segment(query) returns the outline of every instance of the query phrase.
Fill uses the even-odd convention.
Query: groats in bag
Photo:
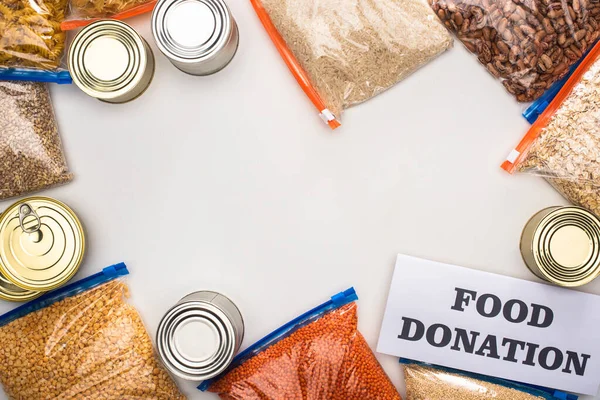
[[[499,400],[577,400],[577,396],[550,389],[540,388],[500,379],[465,372],[402,359],[405,379],[407,400],[447,400],[451,399],[472,400],[484,400],[488,399]]]
[[[515,96],[518,101],[527,102],[535,100],[568,72],[570,66],[575,63],[600,36],[600,3],[594,1],[570,0],[533,0],[525,2],[514,0],[429,0],[432,7],[444,24],[457,35],[470,52],[474,53],[491,74],[500,80],[508,91]]]
[[[342,400],[354,399],[401,400],[400,396],[379,364],[362,335],[357,330],[357,296],[352,288],[335,296],[329,301],[300,316],[267,336],[237,356],[232,365],[226,372],[213,380],[203,382],[198,388],[219,394],[222,399],[232,400],[273,399],[300,400]]]
[[[67,0],[42,0],[38,1],[20,0],[0,0],[0,80],[21,80],[66,83],[71,83],[70,75],[63,67],[63,55],[65,47],[66,34],[60,29],[60,23],[64,19],[67,8]]]
[[[156,359],[150,338],[135,308],[127,303],[128,290],[126,284],[119,278],[129,273],[123,263],[106,268],[101,272],[47,294],[0,317],[0,380],[7,395],[12,399],[152,399],[170,400],[185,399],[169,376]]]
[[[40,190],[71,181],[73,177],[67,166],[49,93],[46,84],[33,82],[0,81],[0,200]]]
[[[600,44],[597,44],[563,87],[551,103],[533,125],[516,148],[509,155],[501,167],[510,173],[524,172],[543,176],[568,200],[591,211],[600,217],[600,126],[598,122],[600,118]]]
[[[330,127],[335,128],[340,125],[337,118],[344,109],[367,100],[392,86],[451,46],[453,40],[421,0],[380,0],[375,2],[367,0],[251,0],[252,5],[279,52],[298,82]]]
[[[62,31],[68,31],[82,27],[100,19],[108,18],[113,19],[122,20],[146,13],[151,12],[156,4],[158,0],[70,0],[67,19],[60,24]]]

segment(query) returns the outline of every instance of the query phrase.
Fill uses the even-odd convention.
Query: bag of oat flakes
[[[421,0],[313,0],[250,0],[260,20],[283,59],[303,90],[318,110],[322,119],[333,129],[340,126],[338,118],[344,109],[367,100],[389,88],[452,46],[452,38],[436,18],[425,2]]]
[[[574,204],[586,208],[600,217],[600,42],[590,52],[546,109],[532,126],[517,147],[513,149],[501,167],[510,173],[523,172],[542,176],[551,184],[568,200]]]
[[[128,273],[126,266],[121,263],[107,268],[96,274],[48,293],[0,317],[0,381],[9,399],[94,399],[181,400],[185,398],[155,356],[150,338],[135,308],[127,302],[128,288],[121,278]]]

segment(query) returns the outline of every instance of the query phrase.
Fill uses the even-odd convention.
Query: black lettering
[[[525,347],[526,342],[520,341],[514,339],[504,338],[502,342],[502,346],[506,346],[507,342],[509,345],[508,351],[507,355],[503,358],[503,360],[515,363],[519,361],[515,358],[517,347],[520,347],[523,351]]]
[[[578,353],[570,351],[566,351],[567,357],[566,365],[562,372],[568,373],[572,373],[571,369],[571,365],[574,367],[576,375],[583,376],[585,372],[587,361],[591,356],[586,354],[581,354],[582,360],[580,361]]]
[[[485,317],[491,318],[496,317],[500,313],[502,306],[501,300],[496,296],[492,294],[485,294],[480,296],[477,302],[476,308],[479,314]],[[492,299],[492,308],[490,312],[486,312],[486,304],[488,299]]]
[[[530,321],[527,325],[542,328],[547,328],[552,324],[554,316],[553,311],[548,307],[541,305],[536,304],[532,304],[532,317]],[[543,316],[543,320],[540,321],[541,315],[541,311],[544,312]]]
[[[520,300],[514,299],[506,302],[503,309],[503,314],[506,320],[513,323],[520,323],[526,320],[528,312],[528,308],[526,304]],[[519,305],[517,317],[513,318],[513,310],[515,305]]]
[[[432,324],[427,330],[426,336],[427,342],[431,345],[435,347],[443,347],[447,346],[450,342],[452,338],[452,333],[449,327],[445,325],[441,324]],[[436,343],[435,337],[438,329],[442,329],[442,337],[440,341]]]
[[[470,299],[469,296],[465,296],[468,294],[474,301],[477,295],[477,292],[470,290],[459,288],[454,288],[457,293],[454,306],[450,309],[459,311],[464,312],[463,304],[468,307]]]
[[[527,348],[527,354],[526,358],[523,362],[524,365],[535,366],[534,358],[537,350],[539,347],[539,345],[531,343],[526,343]]]
[[[411,341],[416,341],[421,340],[425,331],[424,325],[421,321],[411,318],[403,317],[402,319],[404,322],[401,334],[397,336],[400,339]],[[411,328],[414,323],[416,330],[412,336],[410,334]]]
[[[476,339],[480,334],[480,332],[470,331],[471,337],[470,342],[469,339],[468,334],[466,330],[458,328],[455,328],[456,337],[455,338],[454,345],[450,348],[453,350],[460,351],[461,349],[459,342],[461,342],[465,352],[473,354],[474,350]]]
[[[477,355],[491,357],[489,358],[501,359],[498,353],[496,336],[492,335],[488,335],[482,344],[479,349],[475,354]],[[488,353],[487,355],[485,354],[486,350]]]
[[[563,360],[563,355],[561,351],[557,348],[553,347],[546,347],[541,350],[538,357],[538,361],[540,365],[543,368],[547,370],[555,370],[559,368],[562,364]],[[550,352],[554,352],[553,362],[551,365],[548,363],[548,359]]]

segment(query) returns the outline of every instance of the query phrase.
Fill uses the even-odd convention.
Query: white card
[[[377,351],[383,353],[496,377],[577,393],[596,395],[600,381],[600,297],[566,289],[407,256],[398,255],[378,344]]]

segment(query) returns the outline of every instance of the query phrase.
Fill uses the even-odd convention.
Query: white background
[[[460,44],[386,93],[343,114],[343,126],[333,133],[324,125],[278,55],[247,0],[228,1],[237,20],[241,37],[238,54],[226,69],[211,77],[193,77],[178,71],[157,50],[150,33],[149,15],[131,21],[154,49],[157,65],[154,81],[142,97],[126,105],[109,105],[86,96],[74,86],[52,86],[52,94],[67,157],[77,179],[68,185],[44,192],[73,206],[85,225],[88,241],[87,257],[76,278],[87,276],[114,262],[125,261],[130,269],[131,301],[136,305],[153,336],[161,315],[183,295],[202,288],[220,291],[234,299],[244,314],[247,332],[244,347],[337,292],[353,285],[359,294],[359,328],[374,349],[397,252],[531,280],[537,280],[524,266],[517,247],[521,230],[530,215],[547,206],[566,202],[539,177],[509,176],[498,167],[529,127],[521,115],[522,108]],[[403,395],[402,373],[395,357],[377,356]],[[208,399],[216,396],[195,391],[193,384],[181,384],[190,399]],[[580,290],[600,294],[600,279]],[[14,305],[2,302],[0,312]]]

